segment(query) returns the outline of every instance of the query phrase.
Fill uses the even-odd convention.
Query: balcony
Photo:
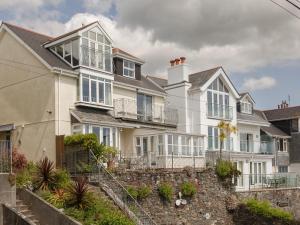
[[[123,99],[115,99],[114,102],[114,113],[116,118],[118,118],[131,119],[143,122],[161,123],[164,124],[176,125],[178,121],[178,114],[176,109],[167,108],[163,105],[160,105],[152,104],[150,109],[146,110],[138,110],[137,108],[137,104],[136,100],[121,98]]]
[[[263,154],[270,155],[274,153],[275,149],[275,147],[274,142],[270,141],[259,141],[255,142],[255,141],[244,140],[240,140],[240,152],[250,153]]]
[[[208,118],[219,119],[228,120],[232,120],[233,116],[233,107],[227,105],[223,105],[211,103],[212,104],[208,103],[207,106],[207,116]]]
[[[209,136],[208,139],[208,150],[214,151],[219,151],[220,149],[221,142],[219,137],[217,136]],[[225,139],[223,143],[222,150],[227,151],[233,151],[233,138]]]

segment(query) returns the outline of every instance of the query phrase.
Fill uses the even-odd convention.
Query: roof
[[[137,57],[132,55],[125,51],[119,48],[114,47],[112,50],[112,52],[114,55],[118,55],[119,54],[123,56],[127,57],[133,60],[135,60],[141,63],[144,63],[145,61]]]
[[[255,103],[254,99],[252,97],[249,92],[243,92],[245,93],[240,93],[240,99],[242,99],[247,95],[248,95],[253,103]]]
[[[189,82],[192,84],[191,89],[203,86],[221,67],[220,66],[218,67],[203,71],[192,74],[189,75]]]
[[[300,116],[300,106],[293,106],[295,107],[290,107],[282,109],[265,110],[264,113],[269,121],[283,120],[295,118],[299,118]]]
[[[166,79],[153,76],[147,76],[147,78],[148,78],[154,82],[161,87],[164,87],[168,85],[168,80]]]
[[[78,107],[75,109],[71,109],[70,111],[72,115],[82,123],[86,123],[99,124],[99,123],[103,124],[103,122],[114,123],[119,123],[119,120],[116,119],[106,111],[97,109],[85,108]]]
[[[258,110],[253,110],[253,112],[252,114],[248,114],[237,112],[237,119],[240,121],[244,121],[258,123],[263,123],[268,124],[268,122],[265,117],[263,112]]]
[[[269,127],[262,126],[261,129],[263,131],[270,136],[275,137],[290,137],[290,136],[278,128],[271,124]]]
[[[21,27],[9,24],[10,23],[3,22],[4,26],[5,25],[18,37],[27,45],[39,56],[47,63],[52,67],[57,67],[62,69],[71,70],[73,69],[66,63],[62,60],[60,59],[56,56],[51,51],[47,49],[42,46],[43,44],[44,43],[51,39],[49,36],[37,33],[27,29],[21,28]]]
[[[62,35],[58,36],[54,38],[51,38],[47,44],[55,41],[68,36],[73,34],[79,31],[84,29],[93,24],[98,23],[97,21],[90,23],[79,28],[66,33]]]
[[[160,92],[165,93],[164,89],[163,89],[156,85],[151,81],[149,79],[142,75],[141,78],[141,80],[137,80],[135,79],[129,78],[119,75],[115,75],[114,77],[114,81],[130,85],[134,86],[138,88],[138,87],[142,88],[149,89]]]

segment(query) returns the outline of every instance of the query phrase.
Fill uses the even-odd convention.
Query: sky
[[[288,5],[284,5],[285,0],[184,0],[79,0],[0,0],[0,20],[8,22],[53,36],[64,33],[88,23],[98,20],[113,40],[113,45],[147,61],[143,66],[143,74],[165,77],[170,60],[185,55],[193,73],[221,65],[240,92],[249,91],[256,103],[256,109],[268,109],[275,108],[281,101],[290,99],[291,105],[300,105],[300,12]],[[285,11],[281,6],[289,7],[290,12]]]

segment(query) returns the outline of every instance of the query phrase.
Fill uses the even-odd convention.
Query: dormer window
[[[56,46],[50,49],[53,51],[59,56],[72,66],[74,66],[74,67],[79,65],[79,39],[76,39]]]
[[[241,101],[240,105],[241,103],[241,112],[244,113],[248,114],[252,114],[252,104],[249,102],[245,101]]]
[[[135,63],[124,59],[123,62],[123,75],[127,77],[134,78],[135,78]]]

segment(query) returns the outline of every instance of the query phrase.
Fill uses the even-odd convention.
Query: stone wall
[[[15,206],[16,202],[16,189],[15,185],[11,185],[9,181],[9,174],[0,174],[0,207],[2,203],[3,204],[8,204],[14,206]],[[3,219],[3,211],[1,206],[0,208],[0,225],[2,225]]]
[[[238,192],[237,194],[239,199],[242,200],[251,198],[255,198],[259,200],[267,200],[271,202],[275,207],[279,207],[287,211],[288,211],[292,212],[295,218],[295,219],[300,220],[300,189],[296,188],[292,189],[288,189],[266,190],[257,191],[243,192]]]
[[[18,212],[13,208],[8,205],[4,204],[2,205],[3,213],[3,225],[35,225],[25,218],[18,214]]]
[[[198,171],[194,174],[190,170],[182,171],[182,170],[173,172],[164,170],[131,171],[124,171],[116,172],[115,175],[124,186],[145,184],[152,187],[152,195],[140,203],[145,210],[150,214],[157,224],[172,225],[182,224],[189,225],[201,224],[205,225],[220,224],[233,224],[232,217],[227,211],[226,206],[226,199],[229,194],[230,196],[230,191],[221,185],[212,169],[208,169],[203,171]],[[177,208],[175,204],[181,184],[186,181],[196,182],[198,189],[197,194],[192,199],[188,199],[188,204],[183,207]],[[162,182],[170,182],[176,190],[171,203],[164,203],[160,198],[158,194],[157,187]]]

